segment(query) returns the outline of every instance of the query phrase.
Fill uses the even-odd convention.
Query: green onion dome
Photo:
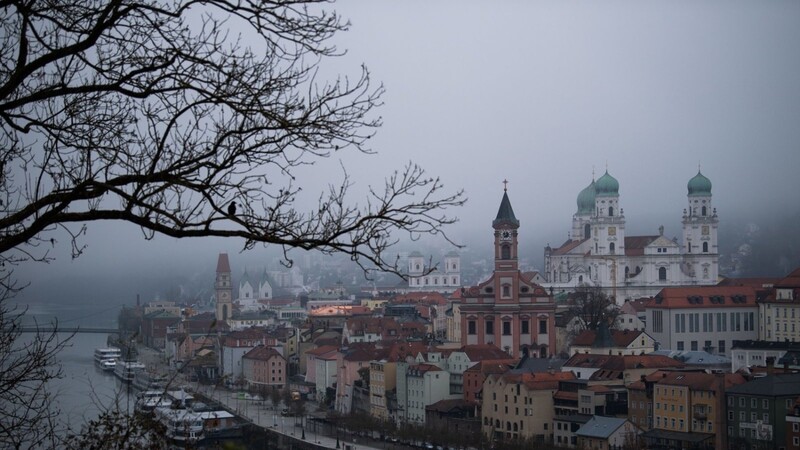
[[[580,215],[586,214],[590,214],[594,211],[595,205],[595,181],[593,180],[590,184],[580,192],[577,198],[577,202],[578,212],[576,212]]]
[[[712,185],[709,179],[703,175],[698,171],[697,175],[690,179],[687,186],[689,196],[704,196],[711,195],[711,191]]]
[[[609,196],[618,196],[619,186],[619,182],[606,171],[604,175],[598,179],[595,183],[596,192],[596,196],[600,197]]]

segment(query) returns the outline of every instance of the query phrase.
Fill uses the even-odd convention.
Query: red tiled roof
[[[311,317],[340,316],[367,315],[371,315],[371,310],[365,306],[351,305],[334,305],[332,306],[325,306],[312,309],[309,313],[310,318]]]
[[[625,256],[639,256],[644,255],[644,249],[651,243],[655,240],[661,236],[626,236],[624,240],[625,250]]]
[[[430,364],[423,363],[421,364],[411,365],[409,366],[409,370],[413,370],[418,371],[421,373],[425,373],[431,371],[439,371],[443,370],[441,369],[437,366]]]
[[[616,347],[627,347],[637,339],[643,333],[642,331],[626,330],[610,330],[611,337]],[[593,330],[585,330],[574,338],[572,345],[575,346],[590,346],[595,343],[597,331]]]
[[[394,297],[390,302],[394,304],[413,303],[435,304],[440,305],[446,305],[447,299],[445,296],[438,292],[408,292],[410,293],[401,294]]]
[[[578,392],[564,391],[558,390],[553,396],[554,399],[574,401],[578,400]]]
[[[258,346],[244,354],[242,358],[252,359],[266,361],[276,356],[283,359],[283,356],[273,348],[261,346]]]
[[[218,261],[216,271],[218,273],[227,273],[231,272],[231,270],[227,253],[220,253],[218,257]]]
[[[774,285],[777,288],[793,288],[800,287],[800,267],[792,272],[786,277],[782,279]]]
[[[572,250],[577,247],[588,239],[578,241],[568,240],[558,248],[552,250],[550,255],[563,255],[567,254]]]
[[[510,361],[514,359],[507,353],[492,344],[477,344],[475,345],[467,345],[463,346],[458,350],[466,354],[470,361],[473,362],[484,360],[505,360]]]
[[[757,289],[773,286],[781,280],[780,278],[766,277],[757,278],[753,277],[754,278],[723,278],[716,286],[750,286]]]
[[[701,287],[687,287],[663,288],[652,300],[647,303],[647,308],[708,308],[731,307],[756,307],[756,294],[754,288],[749,286],[705,286]],[[714,297],[722,297],[722,303],[716,301]],[[734,301],[737,297],[743,300],[742,302]]]
[[[481,373],[485,375],[494,374],[501,374],[506,372],[516,365],[516,360],[511,361],[503,359],[504,360],[485,360],[479,361],[464,372],[473,372]]]
[[[508,372],[500,376],[508,383],[522,383],[530,390],[538,390],[557,389],[559,381],[575,379],[575,375],[571,372],[541,372],[531,373],[533,372],[517,373]]]
[[[726,374],[723,376],[701,372],[663,372],[661,377],[656,383],[671,386],[684,386],[688,387],[692,390],[697,390],[712,391],[719,387],[721,381],[725,381],[725,389],[736,385],[745,383],[746,379],[740,374]]]
[[[338,347],[330,345],[324,345],[315,349],[306,351],[305,355],[322,356],[332,352],[338,352]]]

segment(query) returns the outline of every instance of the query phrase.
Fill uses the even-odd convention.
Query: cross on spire
[[[508,182],[507,179],[505,179],[503,180],[504,188],[504,192],[507,192],[507,186]]]

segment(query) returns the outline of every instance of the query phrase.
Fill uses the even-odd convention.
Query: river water
[[[60,409],[62,422],[75,432],[79,431],[82,425],[93,419],[97,418],[102,410],[110,408],[132,411],[135,395],[129,393],[130,386],[122,383],[110,372],[104,372],[95,366],[93,355],[95,348],[106,346],[107,334],[77,333],[70,339],[69,344],[59,355],[58,359],[62,367],[63,378],[52,381],[48,389],[57,394],[57,403]],[[59,333],[60,337],[67,338],[69,334]]]
[[[97,418],[104,409],[115,408],[132,411],[135,395],[128,394],[130,387],[122,383],[110,372],[104,372],[94,365],[94,349],[101,347],[107,347],[108,335],[103,333],[75,333],[70,339],[70,333],[59,333],[59,339],[69,339],[67,346],[57,356],[64,377],[49,382],[48,390],[56,395],[55,405],[59,410],[60,423],[75,433],[80,432],[81,427],[90,420]],[[114,328],[120,307],[90,308],[81,304],[67,305],[53,302],[30,304],[21,322],[27,326],[37,324],[41,326],[50,326],[57,317],[58,327],[91,327]],[[26,333],[21,335],[20,339],[27,340],[33,338],[33,334]]]

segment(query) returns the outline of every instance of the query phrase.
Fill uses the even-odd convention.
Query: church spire
[[[519,227],[519,220],[516,218],[507,193],[507,181],[504,181],[504,194],[496,217],[492,224],[494,228],[503,224],[511,225],[515,227]]]

